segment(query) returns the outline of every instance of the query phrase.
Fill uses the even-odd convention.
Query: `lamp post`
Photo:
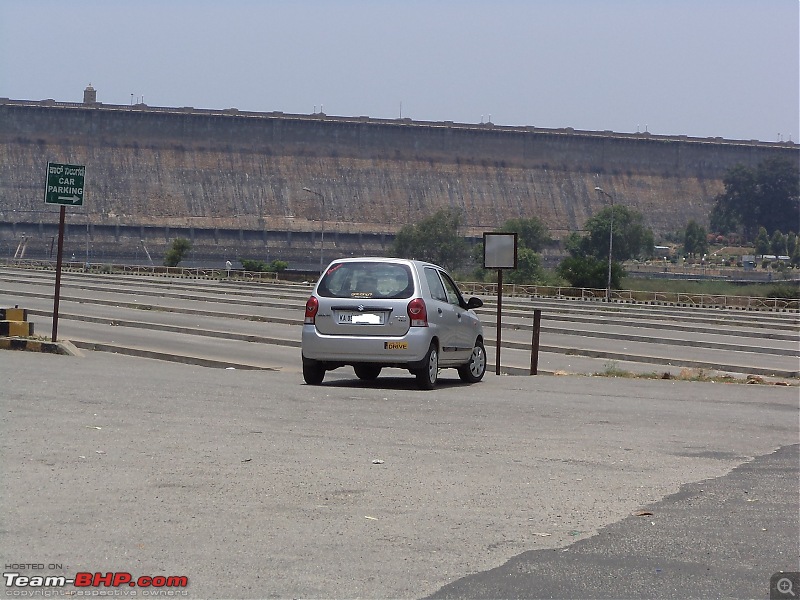
[[[611,289],[612,267],[613,233],[614,201],[614,197],[600,187],[594,187],[595,191],[601,193],[609,198],[611,202],[609,237],[609,246],[608,261],[607,278],[606,301],[610,303]]]
[[[303,190],[310,193],[320,197],[322,209],[321,214],[321,238],[320,257],[319,270],[322,274],[323,266],[324,238],[325,224],[325,210],[324,195],[307,187],[304,187]]]

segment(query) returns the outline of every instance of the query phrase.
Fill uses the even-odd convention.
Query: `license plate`
[[[391,350],[408,350],[408,342],[384,342],[384,349]]]
[[[362,324],[367,325],[384,325],[384,313],[339,312],[338,315],[338,323],[343,324],[353,324],[358,325]]]

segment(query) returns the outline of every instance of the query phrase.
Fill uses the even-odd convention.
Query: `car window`
[[[410,269],[406,264],[365,262],[358,262],[336,263],[330,266],[319,282],[317,290],[319,296],[339,298],[374,298],[395,299],[410,298],[414,290],[413,278]]]
[[[448,302],[447,295],[437,270],[426,266],[424,270],[427,282],[430,289],[432,298],[444,302]]]
[[[462,306],[462,297],[455,283],[445,273],[441,273],[447,297],[447,300],[451,305]]]

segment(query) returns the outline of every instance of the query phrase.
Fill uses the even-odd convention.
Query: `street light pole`
[[[609,237],[609,246],[608,261],[607,278],[606,301],[610,303],[611,289],[612,267],[613,237],[613,228],[614,206],[614,197],[601,188],[599,187],[595,187],[595,191],[601,193],[609,198],[611,202]]]
[[[307,187],[304,187],[303,190],[310,193],[320,197],[322,209],[321,214],[321,238],[320,257],[319,270],[321,274],[324,267],[323,261],[324,245],[325,217],[325,200],[324,195]]]

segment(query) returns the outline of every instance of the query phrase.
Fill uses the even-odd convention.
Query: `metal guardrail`
[[[64,261],[61,269],[68,272],[111,273],[137,275],[160,276],[205,279],[221,279],[232,278],[249,281],[276,281],[278,277],[278,272],[258,272],[233,269],[182,267],[150,266],[146,265],[130,265],[107,263],[86,263],[74,261]],[[54,270],[56,265],[54,261],[29,259],[1,259],[3,265],[38,270]]]
[[[611,290],[611,302],[633,304],[652,304],[710,308],[748,310],[762,310],[782,312],[800,312],[800,299],[789,299],[723,295],[623,290]],[[606,301],[606,289],[581,288],[553,286],[508,284],[503,286],[503,297],[554,298],[563,298],[587,301]],[[497,284],[474,282],[459,282],[460,289],[470,295],[497,296]]]
[[[800,312],[800,300],[762,297],[624,290],[612,290],[610,299],[612,303],[670,305],[674,306],[781,312]],[[189,278],[222,279],[228,278],[249,281],[278,281],[280,274],[273,272],[258,272],[212,268],[171,267],[139,265],[105,264],[87,264],[74,262],[63,262],[62,269],[74,272],[119,273],[135,275],[164,276]],[[559,286],[504,284],[503,297],[544,298],[560,298],[587,301],[606,302],[606,289],[580,288]],[[459,282],[459,288],[467,295],[497,296],[497,284],[480,282]],[[55,261],[27,259],[0,259],[2,265],[41,270],[55,270]]]

